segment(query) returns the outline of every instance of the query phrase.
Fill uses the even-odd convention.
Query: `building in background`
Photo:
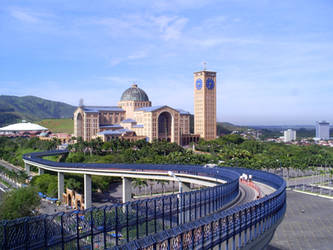
[[[288,142],[295,141],[296,139],[296,131],[291,129],[287,129],[289,130],[284,131],[284,139],[283,137],[284,142]]]
[[[15,137],[33,137],[37,136],[42,133],[48,132],[48,128],[43,127],[38,124],[23,121],[20,123],[13,124],[0,128],[0,136]]]
[[[316,139],[324,140],[328,140],[330,137],[330,126],[329,122],[325,121],[317,121],[316,124]]]
[[[204,70],[202,71],[194,73],[194,133],[200,135],[200,137],[206,140],[211,140],[216,139],[216,72],[208,71]]]
[[[194,73],[194,130],[195,134],[190,134],[190,113],[181,109],[173,108],[167,105],[157,106],[153,106],[146,93],[135,84],[123,92],[120,100],[117,106],[85,106],[82,101],[74,113],[74,136],[78,138],[81,137],[86,141],[99,137],[104,141],[109,141],[117,138],[126,139],[133,141],[143,139],[151,142],[155,140],[164,140],[182,145],[187,145],[193,142],[197,142],[200,137],[207,140],[216,139],[216,72],[203,70],[199,72]]]
[[[117,106],[84,106],[82,102],[74,113],[74,136],[78,138],[81,137],[86,141],[99,137],[104,141],[110,141],[118,138],[133,141],[145,139],[150,142],[157,140],[164,140],[182,145],[185,145],[199,140],[199,136],[190,133],[190,113],[181,109],[176,109],[166,105],[160,106],[152,106],[147,94],[134,83],[130,88],[124,91]]]

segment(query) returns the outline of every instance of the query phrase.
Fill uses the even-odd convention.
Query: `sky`
[[[96,1],[80,0],[0,0],[0,95],[32,95],[76,105],[82,97],[85,105],[116,105],[123,91],[134,82],[147,93],[153,105],[166,105],[187,110],[193,113],[193,72],[203,70],[203,62],[207,62],[207,70],[217,71],[217,120],[242,125],[282,125],[313,124],[317,120],[333,120],[333,0],[327,0],[182,0],[130,0],[126,1],[100,0]]]

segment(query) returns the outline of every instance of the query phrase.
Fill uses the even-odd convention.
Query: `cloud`
[[[27,12],[28,11],[17,10],[13,10],[10,12],[11,16],[20,21],[30,23],[37,23],[40,19],[36,16],[31,13]]]
[[[119,65],[121,63],[126,62],[133,61],[145,58],[148,56],[148,50],[146,49],[144,50],[140,50],[133,53],[127,56],[123,57],[115,57],[110,59],[110,65],[113,66]]]
[[[140,59],[147,57],[148,54],[147,51],[141,50],[142,51],[138,51],[132,54],[127,57],[129,60],[133,60]]]
[[[179,18],[177,19],[165,27],[164,34],[161,36],[166,40],[173,40],[178,39],[181,37],[183,29],[188,21],[188,19],[186,18]]]
[[[210,4],[213,0],[166,0],[158,1],[154,0],[152,4],[152,8],[156,11],[161,11],[159,12],[166,11],[170,11],[177,12],[188,9],[199,9],[206,5]]]
[[[132,83],[137,81],[141,82],[142,81],[138,79],[133,77],[129,77],[115,76],[101,76],[103,77],[98,77],[99,81],[100,80],[108,82],[104,85],[108,85],[111,81],[113,87],[116,88],[120,87],[121,88],[126,88],[123,86],[128,86]]]
[[[89,22],[93,24],[101,25],[107,28],[107,30],[110,36],[119,38],[122,37],[128,39],[131,37],[135,37],[135,39],[149,39],[149,40],[159,38],[166,41],[179,39],[180,38],[185,27],[188,22],[188,19],[184,17],[173,16],[159,15],[145,15],[137,14],[129,15],[131,14],[124,16],[115,18],[115,17],[92,18]]]

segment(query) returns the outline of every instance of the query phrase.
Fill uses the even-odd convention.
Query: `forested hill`
[[[48,100],[33,96],[22,96],[24,97],[12,96],[0,95],[0,127],[4,126],[11,123],[19,122],[20,120],[35,121],[48,118],[69,118],[73,116],[73,113],[76,107],[70,105],[65,103],[53,101]]]

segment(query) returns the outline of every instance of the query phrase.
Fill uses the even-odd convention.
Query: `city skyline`
[[[217,121],[230,122],[242,125],[314,124],[316,120],[332,121],[333,113],[331,109],[333,59],[333,29],[330,14],[333,9],[333,3],[327,0],[315,1],[228,1],[138,1],[117,2],[99,1],[98,6],[82,0],[80,4],[72,2],[46,2],[40,1],[4,1],[0,8],[0,31],[2,35],[0,57],[0,95],[32,95],[77,105],[82,97],[87,105],[111,105],[118,102],[122,91],[136,81],[140,88],[145,90],[155,105],[169,104],[193,112],[193,73],[203,69],[202,62],[207,61],[207,69],[217,71]]]

